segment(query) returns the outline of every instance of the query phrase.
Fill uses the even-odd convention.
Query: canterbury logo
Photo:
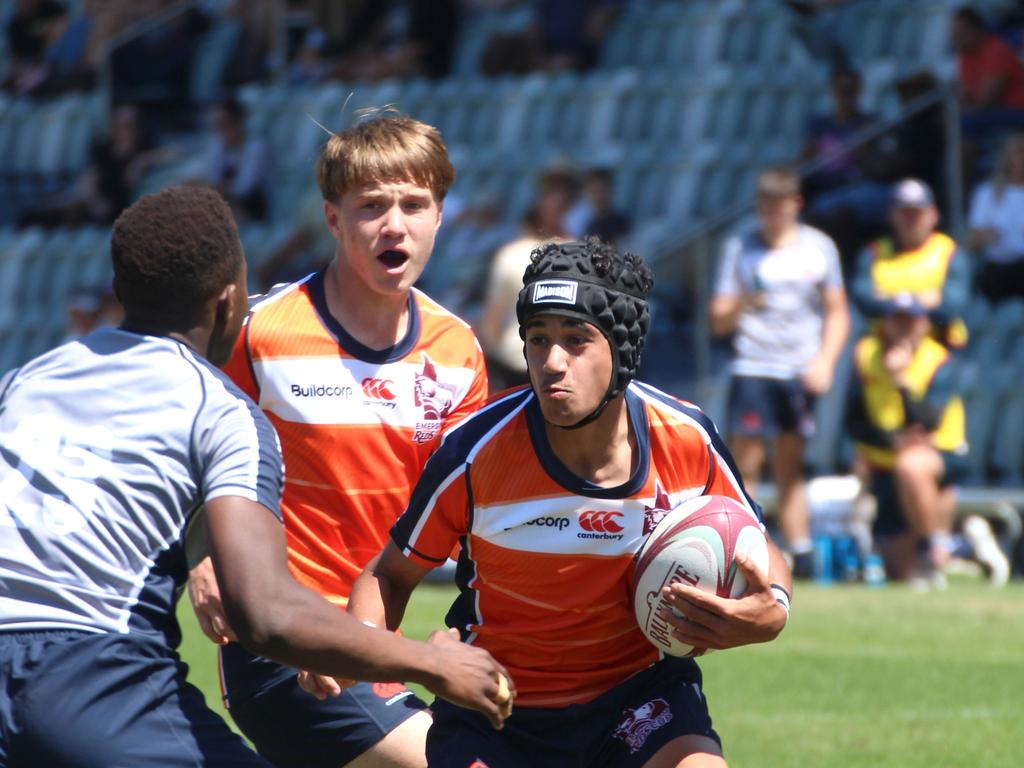
[[[392,390],[394,383],[388,379],[382,379],[367,377],[362,380],[361,385],[365,394],[370,397],[387,400],[394,400],[396,396]]]
[[[623,531],[623,527],[613,519],[616,517],[622,517],[623,513],[616,511],[587,511],[579,514],[579,521],[580,525],[584,530],[599,533],[618,533]]]

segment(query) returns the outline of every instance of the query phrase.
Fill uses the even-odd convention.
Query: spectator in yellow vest
[[[896,294],[909,294],[926,310],[936,338],[951,347],[960,348],[966,343],[966,328],[961,320],[970,296],[970,266],[966,255],[952,238],[937,230],[939,215],[931,189],[922,180],[904,179],[894,186],[889,218],[893,233],[868,245],[858,258],[857,271],[851,285],[851,296],[856,307],[866,318],[877,319],[885,316],[888,303]]]
[[[941,584],[942,569],[949,558],[955,491],[951,483],[962,473],[967,449],[963,403],[956,391],[949,350],[930,336],[931,325],[926,307],[909,294],[899,294],[884,305],[885,316],[876,332],[859,340],[854,350],[854,375],[846,413],[847,428],[856,443],[858,454],[867,466],[868,488],[878,501],[873,533],[890,577],[899,581],[920,576]]]

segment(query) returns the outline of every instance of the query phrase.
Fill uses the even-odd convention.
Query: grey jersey
[[[224,375],[178,341],[107,328],[45,354],[0,379],[0,630],[71,629],[98,632],[158,632],[176,645],[175,600],[186,575],[183,534],[190,519],[203,502],[222,496],[238,496],[258,502],[278,517],[284,470],[276,435],[265,415]]]
[[[825,289],[843,287],[842,275],[836,246],[830,238],[819,230],[801,224],[794,242],[779,248],[768,248],[756,229],[731,237],[725,244],[715,289],[715,295],[741,295],[747,293],[761,293],[764,299],[763,307],[744,309],[740,315],[734,340],[735,353],[732,372],[742,375],[782,378],[795,378],[819,351],[821,343],[823,316],[822,294]]]

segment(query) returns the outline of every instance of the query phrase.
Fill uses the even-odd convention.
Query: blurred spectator
[[[970,267],[966,256],[949,236],[937,231],[939,216],[931,189],[918,179],[905,179],[893,186],[890,209],[891,236],[883,237],[868,245],[859,256],[856,276],[851,286],[851,294],[856,306],[865,317],[875,319],[883,317],[893,296],[908,293],[927,310],[937,337],[949,346],[962,347],[966,342],[966,327],[961,319],[970,297]]]
[[[441,77],[449,73],[462,17],[462,8],[459,0],[364,0],[333,11],[327,15],[334,21],[323,26],[341,35],[331,38],[326,54],[338,60],[332,76],[345,80],[377,80],[393,77],[411,77],[424,74],[433,77]]]
[[[968,109],[1005,108],[1024,109],[1024,65],[1007,42],[988,30],[980,14],[971,7],[962,7],[954,13],[952,24],[952,40],[957,56],[963,104]]]
[[[488,75],[520,74],[538,69],[553,71],[590,69],[596,62],[600,45],[607,31],[624,4],[624,0],[533,0],[533,23],[523,31],[496,33],[487,43],[481,55],[480,70]]]
[[[488,373],[492,391],[496,391],[528,382],[527,369],[515,311],[516,301],[522,285],[523,275],[533,250],[545,242],[569,239],[564,219],[572,204],[576,181],[563,169],[543,174],[539,181],[537,200],[523,218],[520,236],[501,247],[494,256],[488,277],[483,310],[477,333],[487,357]]]
[[[234,99],[228,99],[212,107],[211,121],[216,137],[208,163],[206,180],[218,190],[229,203],[235,216],[240,222],[265,219],[269,214],[267,186],[269,175],[269,158],[266,145],[261,138],[249,135],[246,128],[246,111],[242,104]]]
[[[481,310],[490,265],[497,249],[516,238],[518,228],[505,221],[501,193],[496,189],[482,191],[459,212],[449,212],[447,199],[445,205],[445,223],[442,227],[434,253],[423,277],[426,292],[444,306],[474,325]]]
[[[271,74],[275,57],[279,55],[277,35],[281,27],[283,10],[280,0],[233,0],[224,12],[225,22],[237,26],[238,32],[234,46],[223,73],[222,83],[228,91],[246,83],[265,79]]]
[[[849,70],[849,58],[845,47],[839,38],[841,20],[836,9],[851,0],[785,0],[785,4],[793,14],[793,32],[811,56],[826,61],[832,73]]]
[[[574,69],[579,70],[589,69],[595,64],[601,41],[623,5],[623,0],[534,0],[534,19],[545,69],[550,70]]]
[[[843,146],[876,120],[875,116],[861,111],[859,104],[861,81],[858,72],[847,70],[832,74],[830,89],[833,106],[831,113],[812,117],[808,125],[801,161],[830,158],[805,179],[804,188],[808,203],[808,218],[818,223],[830,232],[849,229],[856,231],[883,225],[888,198],[887,158],[880,141],[874,140],[842,152]]]
[[[849,149],[843,148],[876,120],[875,116],[860,110],[861,78],[855,70],[841,70],[832,74],[830,81],[832,108],[830,113],[813,116],[808,122],[801,157],[802,161],[820,160],[825,162],[805,178],[803,189],[807,199],[806,220],[829,234],[837,243],[845,277],[849,277],[856,254],[866,241],[883,231],[888,198],[887,165],[889,158],[882,142],[876,139]]]
[[[772,471],[778,494],[778,521],[785,548],[794,557],[793,574],[805,578],[811,574],[812,552],[803,468],[804,441],[814,432],[813,399],[831,389],[835,366],[849,332],[849,314],[836,247],[827,235],[799,221],[801,202],[798,177],[788,169],[774,168],[762,172],[757,181],[758,227],[727,240],[710,308],[711,332],[720,336],[734,334],[734,356],[729,396],[729,446],[748,488],[758,485],[765,461],[766,443],[771,442]]]
[[[917,112],[899,124],[887,139],[888,178],[894,180],[911,177],[921,179],[936,193],[939,210],[945,210],[942,199],[946,176],[944,159],[946,150],[946,129],[942,103],[937,102]],[[897,82],[896,88],[900,103],[904,107],[916,99],[941,87],[931,72],[923,71],[908,75]]]
[[[290,82],[297,84],[308,83],[314,84],[322,82],[330,77],[336,63],[326,55],[328,41],[326,33],[319,27],[311,27],[305,33],[294,58],[289,66],[288,78]]]
[[[143,108],[149,131],[155,135],[171,132],[192,130],[194,120],[190,91],[192,66],[196,51],[209,26],[209,19],[197,7],[180,5],[174,0],[138,0],[126,5],[125,15],[118,20],[118,24],[129,25],[162,14],[167,16],[163,23],[143,28],[142,33],[123,42],[111,52],[112,96],[114,104],[137,103]]]
[[[111,224],[133,200],[134,190],[146,172],[151,168],[172,159],[173,151],[166,148],[154,148],[142,125],[139,109],[131,105],[124,105],[115,109],[111,114],[107,135],[97,140],[92,146],[89,163],[70,192],[61,194],[24,213],[18,221],[21,226],[35,225],[46,226],[76,225],[86,223]]]
[[[854,352],[854,375],[846,413],[846,425],[868,470],[867,486],[878,503],[873,533],[891,579],[902,580],[917,577],[941,581],[942,569],[950,557],[956,478],[963,472],[967,450],[964,407],[955,389],[955,378],[949,351],[930,337],[929,311],[910,294],[897,294],[880,307],[883,318],[877,332],[859,340]]]
[[[9,17],[5,31],[6,47],[10,57],[10,68],[4,88],[20,93],[31,92],[46,78],[45,56],[50,45],[59,38],[68,22],[67,10],[64,5],[56,0],[16,0],[13,14]]]
[[[969,234],[968,247],[981,261],[977,269],[976,283],[980,292],[992,302],[1024,297],[1024,132],[1017,132],[1010,135],[1005,141],[993,179],[979,185],[972,198],[969,214]]]
[[[299,202],[293,215],[295,225],[264,263],[255,266],[257,289],[264,291],[277,284],[293,282],[308,274],[324,267],[334,256],[337,244],[325,221],[324,204],[319,188],[314,187]]]
[[[606,242],[614,244],[631,230],[632,224],[629,216],[613,207],[614,195],[614,187],[613,172],[606,168],[591,169],[584,175],[581,201],[577,204],[569,215],[569,230],[573,237],[596,236]]]

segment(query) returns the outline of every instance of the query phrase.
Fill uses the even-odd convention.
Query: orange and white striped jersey
[[[344,607],[355,578],[386,543],[388,531],[407,504],[412,489],[443,428],[476,411],[488,396],[483,353],[469,326],[416,289],[409,295],[409,326],[405,337],[392,348],[374,351],[355,340],[327,310],[323,271],[275,290],[253,304],[243,332],[225,371],[266,413],[279,434],[287,474],[282,505],[290,567],[297,580]]]
[[[554,454],[547,441],[542,414],[531,388],[518,389],[497,399],[447,433],[426,466],[406,512],[392,529],[392,539],[409,560],[425,568],[442,564],[457,541],[463,545],[456,577],[461,593],[447,615],[448,625],[459,629],[465,641],[482,646],[509,669],[518,686],[517,704],[534,707],[559,707],[589,701],[658,660],[659,653],[637,626],[630,592],[636,551],[667,511],[688,499],[709,493],[733,497],[760,515],[760,510],[744,490],[739,475],[713,423],[696,407],[635,381],[625,393],[631,429],[637,441],[638,465],[628,481],[614,489],[597,486],[574,476]]]

